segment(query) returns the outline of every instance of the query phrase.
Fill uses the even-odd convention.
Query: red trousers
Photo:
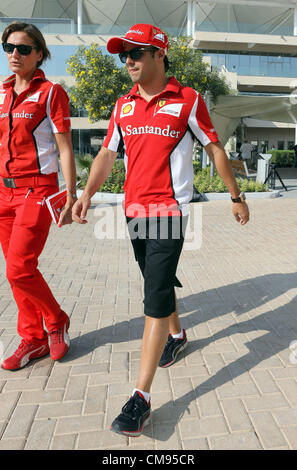
[[[42,251],[48,235],[51,224],[51,217],[44,198],[58,191],[57,185],[35,187],[31,189],[24,187],[11,189],[4,186],[0,177],[0,241],[6,262],[6,274],[11,287],[14,298],[18,307],[18,324],[17,329],[20,336],[29,343],[44,344],[48,342],[48,332],[61,327],[64,323],[67,317],[66,313],[62,311],[45,280],[37,268],[38,264],[38,258]]]

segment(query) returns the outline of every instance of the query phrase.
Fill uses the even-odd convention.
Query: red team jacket
[[[46,79],[42,70],[37,69],[28,89],[23,92],[13,101],[13,85],[15,81],[15,74],[3,82],[0,88],[0,177],[14,177],[35,176],[41,174],[50,174],[58,171],[58,154],[55,145],[54,133],[70,132],[70,123],[69,102],[67,94],[61,86]]]
[[[124,159],[126,171],[125,192],[125,214],[130,217],[143,217],[161,215],[181,215],[183,207],[191,200],[193,192],[193,175],[192,152],[195,137],[204,147],[211,142],[217,142],[218,138],[209,116],[207,108],[200,94],[191,88],[183,86],[172,76],[164,91],[152,99],[149,103],[138,94],[138,88],[137,83],[129,93],[118,100],[113,111],[109,126],[108,133],[103,146],[117,153],[124,143],[125,153]]]

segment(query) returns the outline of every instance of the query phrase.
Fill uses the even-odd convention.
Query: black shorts
[[[174,287],[182,287],[182,285],[176,276],[176,271],[184,240],[184,235],[187,219],[186,217],[173,216],[171,217],[127,218],[128,228],[135,256],[144,278],[144,313],[148,316],[156,318],[168,317],[176,310],[175,301]]]

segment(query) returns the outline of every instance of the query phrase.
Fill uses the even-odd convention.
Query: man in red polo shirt
[[[118,100],[113,111],[107,135],[102,148],[93,163],[88,182],[82,195],[73,208],[73,219],[79,223],[86,223],[85,218],[92,196],[108,176],[118,153],[124,144],[126,173],[125,190],[125,212],[134,252],[144,278],[144,302],[145,324],[143,336],[140,371],[137,383],[131,397],[110,427],[115,432],[130,436],[138,436],[149,421],[150,413],[150,389],[157,366],[166,367],[174,363],[179,352],[185,348],[187,341],[185,330],[181,328],[178,316],[174,287],[181,285],[175,274],[183,243],[188,206],[192,196],[193,178],[192,152],[194,139],[198,140],[205,148],[230,192],[233,203],[232,211],[237,221],[244,225],[249,221],[249,213],[244,194],[240,192],[227,157],[212,124],[205,104],[200,94],[188,87],[181,86],[173,76],[168,80],[165,73],[168,66],[167,54],[168,38],[159,28],[145,24],[136,24],[123,37],[110,39],[107,45],[109,53],[119,53],[135,85],[129,93]]]

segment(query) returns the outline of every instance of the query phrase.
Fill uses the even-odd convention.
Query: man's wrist
[[[71,192],[72,191],[67,191],[67,198],[75,199],[75,200],[77,199],[77,195],[75,191]]]
[[[240,192],[238,196],[235,196],[231,195],[231,199],[233,203],[244,203],[246,199],[245,193],[244,192]]]

